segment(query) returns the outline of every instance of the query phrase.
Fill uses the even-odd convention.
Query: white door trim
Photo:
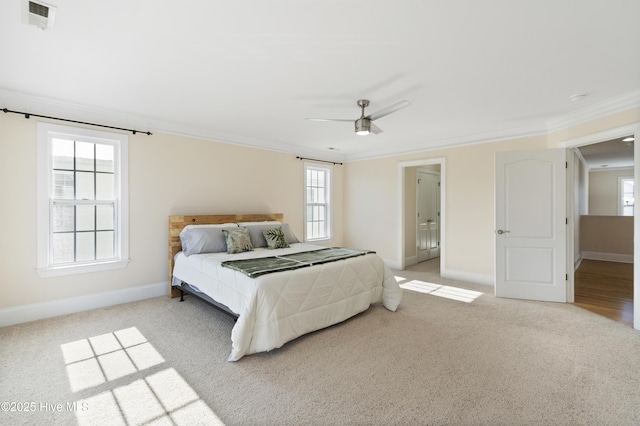
[[[565,140],[560,143],[560,146],[569,149],[591,144],[602,142],[624,136],[631,135],[635,137],[636,141],[635,148],[640,140],[640,122],[572,139]],[[634,328],[640,331],[640,268],[634,268]],[[634,264],[640,264],[640,214],[634,214]],[[636,166],[640,163],[640,149],[634,148],[634,177],[636,182],[640,182],[640,167]],[[568,285],[572,296],[574,286],[573,273],[570,272]],[[568,197],[568,210],[572,211],[575,207],[573,197]],[[567,259],[572,265],[566,270],[573,271],[573,255],[569,256],[567,252]],[[635,186],[635,198],[640,200],[640,189],[638,185]]]

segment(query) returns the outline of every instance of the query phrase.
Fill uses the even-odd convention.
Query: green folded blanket
[[[329,262],[360,256],[376,252],[370,251],[335,247],[337,248],[328,248],[305,252],[269,257],[226,261],[221,263],[222,266],[241,272],[250,277],[253,278],[270,273],[296,269]]]

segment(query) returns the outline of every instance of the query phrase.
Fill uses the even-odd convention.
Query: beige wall
[[[627,216],[590,216],[582,216],[581,227],[581,236],[582,234],[581,247],[581,251],[602,254],[614,254],[632,256],[634,252],[633,242],[634,238],[634,230],[633,217]]]
[[[166,282],[167,262],[167,216],[171,214],[282,212],[297,234],[302,237],[303,163],[290,154],[254,149],[171,135],[129,135],[130,193],[130,263],[126,269],[58,278],[40,278],[36,272],[36,120],[9,114],[0,114],[0,179],[4,182],[2,216],[6,234],[0,243],[0,267],[3,271],[1,309]],[[329,244],[374,249],[386,260],[398,263],[400,195],[398,163],[444,158],[445,202],[445,270],[465,272],[469,279],[492,276],[494,268],[494,158],[497,151],[536,149],[560,146],[566,140],[634,123],[640,122],[640,107],[551,134],[346,163],[342,166],[334,166],[333,186],[334,240]]]
[[[347,163],[345,167],[345,198],[350,201],[345,204],[345,229],[344,240],[347,245],[355,244],[376,250],[383,258],[398,263],[398,228],[399,201],[398,163],[440,158],[446,159],[445,215],[444,269],[472,280],[477,277],[479,281],[494,274],[494,160],[496,151],[554,148],[563,146],[566,141],[640,122],[640,107],[628,110],[545,135],[486,143],[448,149],[439,149],[412,154]],[[409,245],[406,240],[403,249],[409,253]],[[405,188],[405,195],[410,192],[411,188]],[[578,178],[584,182],[584,176]],[[408,210],[413,205],[407,204]]]
[[[588,213],[591,215],[607,215],[614,216],[618,215],[619,193],[619,178],[624,177],[633,178],[634,172],[633,168],[626,168],[622,169],[600,170],[594,170],[589,172],[589,208]]]
[[[126,268],[120,270],[41,279],[36,272],[36,120],[3,113],[0,117],[0,178],[3,183],[1,222],[5,233],[0,241],[0,268],[2,272],[0,309],[63,299],[166,282],[167,278],[167,217],[172,214],[203,214],[281,212],[299,238],[303,238],[303,162],[296,159],[294,155],[248,148],[165,134],[143,135],[129,135],[129,195],[130,262]],[[339,165],[333,167],[334,213],[335,239],[329,244],[342,245],[343,170]]]
[[[544,149],[548,143],[545,136],[504,141],[377,159],[347,163],[345,169],[345,196],[349,201],[345,206],[345,244],[350,245],[357,244],[375,250],[385,259],[397,262],[399,196],[398,163],[439,158],[445,158],[445,208],[446,213],[444,249],[447,269],[485,276],[493,274],[494,264],[493,246],[494,236],[494,158],[497,151],[532,149]],[[408,204],[406,209],[415,208],[415,204]]]

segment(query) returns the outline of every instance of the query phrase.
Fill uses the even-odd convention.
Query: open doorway
[[[574,191],[574,197],[569,197],[568,212],[574,219],[568,246],[569,261],[568,268],[568,301],[573,302],[578,302],[580,298],[576,293],[580,284],[577,280],[582,279],[581,274],[577,271],[581,265],[591,262],[590,257],[600,257],[596,262],[609,262],[613,261],[619,265],[627,261],[625,277],[631,272],[632,294],[640,294],[640,280],[635,271],[635,267],[640,259],[639,253],[640,241],[640,215],[635,214],[629,219],[632,224],[632,230],[627,230],[625,235],[633,240],[630,253],[618,253],[614,256],[609,255],[602,259],[602,253],[608,250],[596,249],[585,245],[587,237],[582,231],[583,225],[581,218],[594,216],[595,220],[608,220],[601,210],[590,211],[589,200],[589,184],[588,169],[584,167],[585,161],[579,158],[583,154],[575,149],[585,147],[585,153],[589,148],[600,149],[604,147],[601,143],[622,142],[632,136],[636,141],[640,135],[640,122],[629,126],[617,128],[567,141],[563,145],[570,149],[569,163],[573,171],[569,189]],[[640,330],[640,297],[632,298],[632,302],[626,301],[627,310],[624,322],[628,323],[632,322],[634,328]],[[640,150],[632,149],[633,155],[633,168],[628,171],[633,176],[634,182],[638,181],[639,172],[635,165],[640,158]],[[589,272],[595,275],[601,275],[595,280],[602,284],[605,280],[602,272]],[[633,198],[638,199],[638,186],[634,185]],[[630,310],[633,310],[633,320],[629,321]],[[612,268],[609,275],[615,277],[616,273]],[[607,239],[614,233],[610,232],[606,235]],[[601,308],[595,305],[594,312]],[[607,226],[600,226],[607,229],[614,229]],[[601,215],[589,214],[595,212]],[[601,161],[600,165],[607,163]]]
[[[440,257],[440,176],[439,165],[435,165],[432,169],[418,168],[416,172],[416,231],[417,263],[421,263],[429,260],[433,260]]]
[[[445,202],[444,197],[446,185],[445,162],[444,158],[435,158],[400,163],[398,168],[401,199],[399,200],[400,218],[398,247],[400,263],[400,269],[418,264],[432,272],[440,275],[444,267],[445,243],[446,239],[445,230]],[[425,190],[425,196],[421,198],[421,185]]]
[[[573,148],[578,161],[574,170],[577,184],[576,203],[578,212],[576,216],[577,222],[576,238],[574,242],[575,264],[574,289],[574,305],[633,327],[633,245],[634,185],[634,138],[631,134],[613,139]]]

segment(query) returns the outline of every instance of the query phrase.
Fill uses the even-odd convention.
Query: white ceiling
[[[585,161],[589,169],[622,168],[634,167],[634,141],[624,141],[627,137],[622,137],[611,140],[589,145],[583,146],[579,148],[580,154]]]
[[[54,29],[44,31],[21,22],[21,0],[2,0],[0,7],[0,107],[158,132],[170,132],[342,161],[546,132],[573,120],[640,104],[640,1],[636,0],[438,0],[269,0],[180,0],[46,0],[57,8]],[[406,98],[413,105],[376,121],[384,134],[356,137],[351,122],[307,122],[306,117],[358,118],[357,99],[370,99],[370,113]],[[584,100],[572,102],[571,95],[588,93]]]

